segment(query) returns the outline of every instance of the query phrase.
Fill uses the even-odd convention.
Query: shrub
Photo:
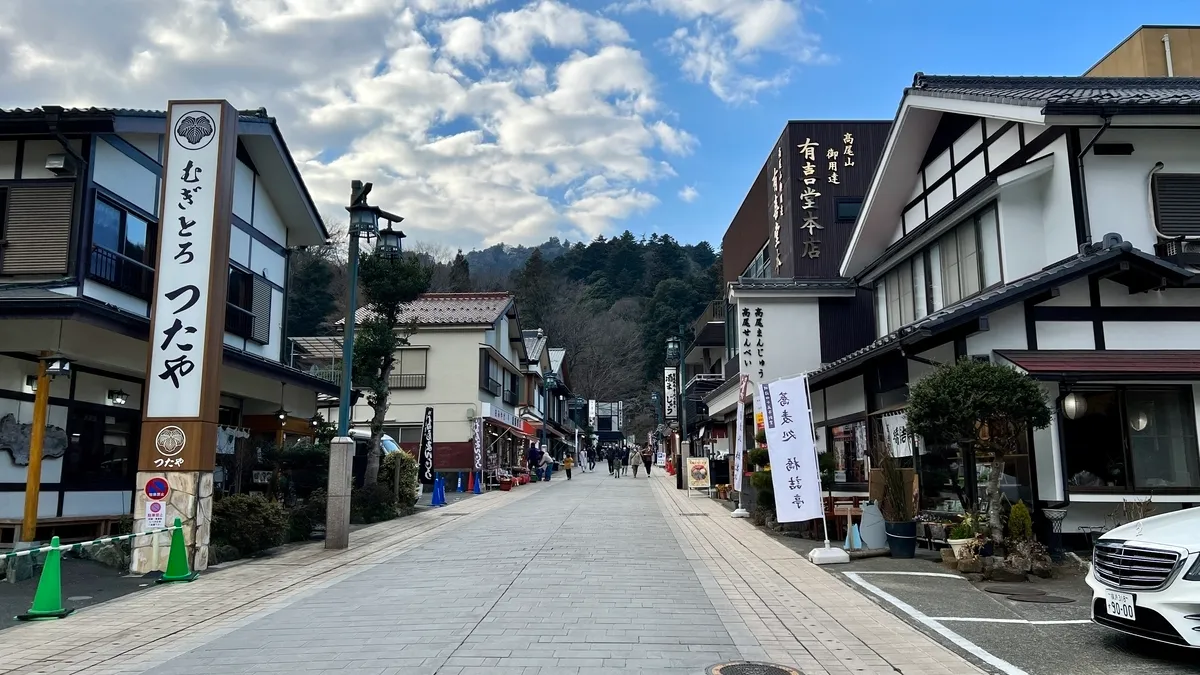
[[[830,451],[818,454],[818,462],[820,473],[821,488],[827,491],[832,490],[835,482],[837,461],[836,453]]]
[[[756,442],[760,445],[765,445],[767,441],[766,438],[765,430],[758,430],[755,434],[754,438]]]
[[[770,471],[756,471],[751,474],[750,481],[753,488],[757,491],[769,491],[773,490],[772,476]]]
[[[973,528],[969,521],[965,520],[955,525],[954,525],[949,534],[949,538],[962,540],[963,539],[969,539],[975,536]]]
[[[214,502],[211,535],[211,541],[214,546],[229,546],[235,548],[242,555],[252,555],[282,544],[287,536],[289,528],[289,519],[287,511],[280,503],[269,501],[261,495],[238,494],[224,497]]]
[[[289,541],[306,541],[310,539],[312,531],[317,527],[324,525],[327,505],[327,498],[325,490],[319,489],[313,491],[307,499],[294,505],[289,514]]]
[[[373,523],[392,519],[397,516],[396,499],[391,487],[377,483],[354,489],[351,495],[351,522],[359,524]]]
[[[763,467],[768,466],[770,462],[769,451],[765,448],[756,448],[749,451],[748,455],[753,466],[758,467]]]
[[[772,491],[766,490],[768,491],[760,491],[756,492],[756,504],[759,508],[767,510],[774,510],[775,506],[775,499]]]
[[[279,453],[279,462],[287,480],[291,495],[300,500],[306,500],[314,491],[326,487],[328,479],[329,446],[315,444],[306,438],[302,440],[286,444]]]
[[[1031,515],[1027,507],[1022,500],[1018,500],[1018,502],[1011,508],[1008,521],[1008,529],[1009,535],[1013,540],[1018,542],[1031,540],[1033,536]]]
[[[417,475],[418,467],[417,460],[406,452],[391,452],[384,457],[380,467],[379,484],[385,486],[390,490],[394,490],[394,472],[399,464],[400,476],[399,494],[396,502],[401,513],[411,513],[417,500]]]

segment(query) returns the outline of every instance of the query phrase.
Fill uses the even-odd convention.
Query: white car
[[[1200,648],[1200,508],[1191,508],[1142,519],[1116,528],[1101,536],[1095,545],[1092,565],[1086,581],[1093,592],[1092,619],[1097,624],[1135,636],[1185,647]]]

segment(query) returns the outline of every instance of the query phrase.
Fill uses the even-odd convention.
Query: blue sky
[[[661,203],[651,211],[628,219],[625,224],[635,233],[666,232],[686,243],[706,239],[716,246],[788,119],[891,119],[914,73],[990,75],[1080,75],[1142,24],[1200,24],[1200,8],[1194,0],[1156,0],[1151,11],[1138,3],[1107,0],[1095,3],[1016,0],[1004,3],[929,1],[919,3],[894,0],[847,0],[823,3],[805,14],[805,26],[819,37],[822,48],[836,60],[833,64],[796,66],[787,85],[773,93],[760,94],[755,103],[728,105],[717,100],[705,87],[683,80],[661,54],[653,67],[664,87],[664,100],[679,114],[679,123],[700,141],[693,155],[673,163],[679,176],[659,189]],[[674,195],[684,185],[694,185],[700,196],[693,203],[684,203]],[[643,45],[644,54],[659,54]],[[637,27],[630,31],[640,40]]]

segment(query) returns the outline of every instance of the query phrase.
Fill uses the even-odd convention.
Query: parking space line
[[[946,622],[1000,623],[1011,624],[1042,625],[1059,625],[1088,624],[1092,622],[1088,619],[1070,620],[1035,620],[1003,618],[961,617],[930,617],[931,621]]]
[[[990,665],[1007,675],[1028,675],[1027,672],[991,653],[957,633],[903,601],[861,578],[859,572],[847,572],[843,574],[850,580],[864,589],[891,604],[907,615],[973,656]]]
[[[957,579],[966,581],[966,577],[956,574],[925,572],[899,571],[857,571],[852,574],[861,575],[887,575],[910,576],[920,576]]]

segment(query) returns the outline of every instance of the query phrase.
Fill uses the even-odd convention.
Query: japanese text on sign
[[[818,231],[825,229],[820,221],[819,210],[819,200],[822,196],[820,189],[820,144],[809,137],[797,147],[803,162],[799,179],[803,186],[799,196],[799,208],[803,214],[801,228],[806,238],[801,243],[800,257],[813,259],[820,258],[822,242]],[[840,150],[835,147],[826,148],[823,154],[826,184],[835,186],[840,185],[846,168],[855,166],[854,137],[852,133],[847,132],[842,135],[842,145]]]
[[[220,160],[222,103],[172,104],[168,113],[167,160],[163,172],[165,198],[161,215],[161,238],[157,274],[156,295],[153,306],[150,371],[147,376],[146,418],[193,418],[201,415],[202,376],[209,331],[209,294],[214,256],[224,253],[214,249],[218,164]],[[156,459],[156,468],[172,468],[183,463],[160,465]]]
[[[785,213],[784,184],[784,161],[783,150],[780,146],[776,151],[776,160],[772,172],[772,204],[773,232],[775,252],[775,264],[777,272],[782,265],[781,246],[781,233],[783,217]]]
[[[757,370],[758,380],[764,377],[767,364],[765,357],[764,328],[764,312],[761,307],[757,307],[752,310],[748,307],[741,307],[741,316],[740,327],[742,355],[742,364],[748,373]]]
[[[663,402],[664,410],[664,418],[668,420],[673,420],[678,418],[678,389],[676,375],[676,368],[664,368],[664,398]]]
[[[812,430],[811,411],[807,394],[806,376],[802,376],[760,385],[760,399],[764,414],[768,450],[770,459],[772,483],[776,497],[777,520],[783,523],[823,518],[824,509],[820,495],[820,482],[817,470],[817,462]]]

